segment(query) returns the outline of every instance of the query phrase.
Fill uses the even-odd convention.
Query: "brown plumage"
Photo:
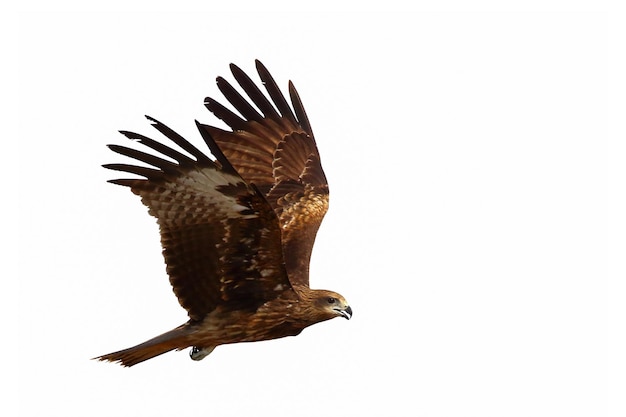
[[[105,168],[139,175],[142,179],[117,179],[109,182],[129,187],[139,197],[159,223],[164,257],[173,289],[181,305],[188,311],[189,322],[136,346],[96,358],[131,366],[171,350],[192,347],[191,358],[197,360],[204,359],[217,345],[265,340],[300,334],[307,326],[336,317],[350,318],[353,312],[343,297],[333,291],[309,289],[309,260],[317,231],[328,207],[328,187],[309,121],[293,84],[289,83],[290,106],[266,68],[256,60],[257,70],[268,94],[269,99],[242,70],[231,64],[232,73],[252,104],[220,76],[216,79],[218,87],[240,116],[210,98],[205,99],[205,106],[233,130],[228,131],[195,122],[215,161],[162,123],[148,117],[154,127],[183,150],[186,154],[139,134],[123,131],[124,135],[150,148],[168,159],[118,145],[109,145],[113,151],[142,162],[153,167],[124,164],[107,164]]]

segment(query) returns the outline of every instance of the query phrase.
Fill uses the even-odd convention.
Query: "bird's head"
[[[318,313],[324,317],[324,320],[330,319],[336,317],[342,317],[349,320],[352,316],[352,310],[343,296],[335,292],[324,290],[316,290],[314,293],[313,303]]]

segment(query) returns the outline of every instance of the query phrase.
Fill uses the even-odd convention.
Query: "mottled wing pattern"
[[[310,124],[295,87],[289,82],[289,91],[292,108],[263,64],[256,60],[257,70],[268,94],[269,99],[240,68],[231,64],[231,69],[235,79],[250,99],[244,98],[234,87],[221,77],[217,77],[217,85],[225,97],[240,114],[238,115],[211,98],[205,98],[205,106],[233,130],[229,131],[206,125],[198,125],[210,147],[218,147],[221,154],[247,183],[253,184],[260,190],[277,214],[281,228],[283,246],[287,271],[292,284],[308,286],[308,271],[311,252],[317,231],[328,208],[328,184],[322,168],[318,151]]]
[[[127,132],[123,134],[175,162],[127,147],[110,145],[113,151],[150,165],[154,168],[125,164],[107,164],[106,168],[140,175],[143,179],[117,179],[109,182],[130,187],[135,194],[139,195],[151,214],[158,219],[164,256],[173,290],[192,320],[201,320],[217,307],[227,310],[254,310],[266,301],[274,298],[289,285],[284,265],[279,225],[275,213],[260,192],[247,184],[217,150],[217,161],[214,161],[172,130],[154,119],[149,118],[154,127],[191,156],[186,155],[157,141],[135,133]]]

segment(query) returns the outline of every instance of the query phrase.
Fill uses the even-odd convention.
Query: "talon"
[[[196,346],[193,346],[189,353],[192,360],[197,361],[204,359],[207,356],[215,349],[215,346],[205,348],[201,348]]]

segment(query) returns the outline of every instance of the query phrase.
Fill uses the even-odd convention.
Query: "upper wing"
[[[218,76],[217,84],[224,96],[241,115],[235,114],[211,98],[205,98],[205,106],[232,128],[232,132],[206,125],[199,125],[200,130],[211,149],[217,147],[222,155],[246,182],[256,185],[263,194],[278,216],[281,230],[286,268],[291,282],[295,285],[308,285],[309,260],[317,231],[328,208],[328,184],[321,165],[319,154],[306,113],[294,86],[289,81],[289,92],[293,111],[267,69],[257,60],[256,65],[258,73],[269,95],[269,99],[241,69],[231,63],[231,70],[235,79],[251,101],[243,97],[224,79]]]
[[[109,182],[130,187],[135,194],[139,195],[151,214],[157,218],[161,233],[161,240],[168,273],[175,293],[192,320],[202,320],[205,315],[219,306],[225,310],[255,309],[266,301],[274,298],[289,286],[282,253],[281,235],[276,215],[263,196],[241,178],[219,152],[215,162],[172,130],[155,120],[148,117],[156,128],[193,157],[188,156],[156,141],[141,135],[129,132],[122,133],[175,162],[133,149],[116,145],[108,146],[114,151],[150,165],[156,168],[124,164],[107,164],[106,168],[140,175],[146,179],[117,179]]]

